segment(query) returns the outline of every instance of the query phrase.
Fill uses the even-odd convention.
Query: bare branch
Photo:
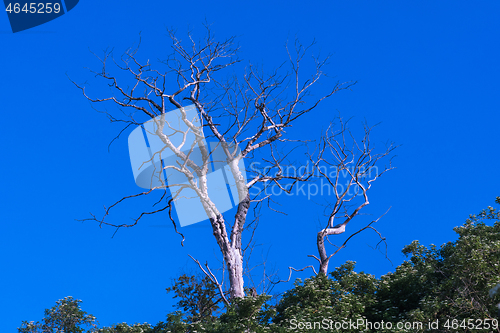
[[[172,206],[180,200],[194,197],[209,220],[225,266],[230,288],[230,297],[244,297],[244,252],[252,246],[257,223],[246,221],[252,205],[262,207],[265,202],[271,210],[279,211],[270,205],[276,202],[265,190],[272,185],[287,193],[300,183],[314,181],[314,171],[308,170],[293,175],[287,174],[288,167],[297,165],[291,158],[308,143],[290,137],[286,131],[297,123],[300,118],[318,109],[323,102],[341,90],[349,89],[355,82],[335,82],[321,97],[312,97],[312,90],[325,75],[324,71],[328,59],[313,58],[314,69],[310,75],[303,75],[304,62],[314,43],[305,46],[295,39],[294,50],[286,46],[287,59],[273,71],[267,72],[249,63],[243,75],[221,76],[231,68],[238,68],[240,61],[238,54],[239,48],[233,36],[220,41],[215,40],[209,26],[205,26],[205,36],[198,40],[189,32],[185,40],[180,39],[174,30],[168,30],[172,53],[164,59],[156,62],[141,58],[139,51],[141,41],[118,58],[114,57],[113,50],[105,50],[103,56],[96,55],[100,68],[90,72],[111,90],[110,96],[95,97],[85,84],[73,83],[92,104],[113,105],[121,111],[123,119],[107,111],[103,112],[111,122],[119,122],[125,125],[112,142],[132,125],[141,126],[146,136],[156,136],[162,146],[138,163],[141,172],[152,165],[154,169],[149,180],[150,190],[122,198],[104,210],[103,218],[98,218],[92,214],[90,220],[117,228],[136,226],[143,217],[156,214],[167,210],[176,232],[182,236],[172,215]],[[234,198],[237,210],[233,220],[228,221],[224,211],[208,190],[213,187],[209,180],[214,164],[214,151],[206,139],[213,139],[223,156],[225,176],[230,178],[237,192]],[[133,198],[149,195],[155,188],[164,191],[149,211],[143,211],[129,223],[111,223],[107,218],[111,210]],[[328,138],[324,138],[322,153],[312,163],[313,170],[329,163],[324,156],[327,150],[340,156],[345,170],[351,162],[360,168],[369,168],[379,159],[364,142],[356,146],[366,156],[356,161],[344,158],[350,152],[338,147]],[[351,174],[350,188],[357,186],[364,195],[374,179],[364,181],[365,174],[359,170]],[[337,202],[329,221],[332,228],[333,220],[350,199],[346,194],[335,190]],[[178,121],[182,126],[173,125],[167,115],[173,108],[180,114]],[[184,179],[165,184],[167,172],[174,172]],[[263,165],[248,170],[241,161],[257,161]],[[205,273],[223,289],[206,264],[205,269],[195,260]],[[345,218],[344,227],[368,202],[366,197],[366,203]],[[189,118],[187,109],[194,105],[197,115],[195,119]],[[242,240],[244,230],[249,234],[250,241],[244,246]],[[263,185],[256,195],[250,196],[249,189]],[[176,159],[167,163],[165,156],[171,156]],[[333,187],[339,180],[328,179]],[[180,136],[179,142],[173,139],[174,134]]]
[[[229,306],[230,304],[225,295],[223,291],[222,286],[218,281],[216,277],[211,271],[208,265],[208,263],[205,263],[206,271],[203,267],[199,261],[188,254],[189,257],[198,264],[199,267],[212,282],[216,285],[219,290],[220,295],[226,306]]]
[[[311,268],[316,276],[318,274],[315,269],[313,265],[310,265],[300,269],[296,269],[292,267],[288,267],[289,269],[289,275],[287,280],[280,280],[276,282],[270,282],[274,284],[282,283],[286,283],[290,281],[292,273],[292,271],[294,271],[298,272],[303,271],[308,268]]]

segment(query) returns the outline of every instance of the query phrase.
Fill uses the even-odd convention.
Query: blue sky
[[[66,295],[83,299],[83,309],[95,315],[103,326],[118,322],[156,322],[163,320],[174,304],[164,290],[179,273],[197,271],[187,254],[215,264],[216,245],[207,223],[182,229],[187,239],[182,249],[179,237],[166,224],[165,216],[151,218],[111,238],[115,229],[74,221],[102,211],[102,207],[138,190],[133,180],[125,137],[114,143],[109,154],[106,146],[121,129],[93,110],[66,75],[82,83],[92,75],[83,67],[99,68],[89,49],[97,53],[112,46],[118,54],[142,37],[141,56],[153,59],[163,57],[169,49],[164,27],[175,27],[181,35],[189,28],[202,34],[201,23],[207,20],[220,38],[236,35],[241,46],[240,58],[271,68],[285,59],[284,43],[297,35],[305,44],[315,39],[323,54],[332,53],[328,72],[341,81],[358,81],[351,91],[342,91],[322,106],[321,116],[301,120],[308,133],[315,133],[338,112],[355,126],[366,119],[371,124],[380,123],[371,137],[380,148],[388,139],[399,144],[394,162],[397,168],[375,182],[367,214],[348,226],[351,233],[392,207],[376,227],[387,239],[389,256],[394,266],[378,251],[370,249],[378,240],[370,231],[358,237],[331,262],[332,269],[347,260],[357,261],[357,269],[380,276],[392,270],[404,260],[400,249],[417,238],[424,244],[441,244],[456,238],[452,228],[463,223],[467,216],[493,204],[499,188],[498,128],[500,120],[500,3],[496,1],[469,2],[463,1],[416,2],[396,1],[247,2],[81,1],[72,11],[55,20],[29,30],[12,35],[6,14],[0,14],[0,25],[2,76],[0,82],[2,121],[1,139],[2,215],[0,230],[0,313],[2,332],[15,332],[22,320],[40,320],[44,310]],[[288,266],[300,267],[316,263],[306,255],[316,253],[314,241],[323,210],[297,196],[281,202],[288,216],[265,212],[257,235],[262,255],[286,277]],[[130,219],[127,209],[117,212],[116,220]],[[293,277],[307,277],[310,273],[298,274]]]

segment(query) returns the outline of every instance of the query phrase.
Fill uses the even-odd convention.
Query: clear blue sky
[[[352,91],[341,92],[324,105],[323,114],[340,112],[344,117],[354,117],[353,126],[365,119],[371,124],[381,123],[372,135],[376,145],[391,140],[401,145],[394,161],[397,168],[375,182],[367,212],[377,216],[393,207],[377,226],[387,239],[392,266],[380,252],[371,249],[378,239],[368,231],[332,260],[332,268],[350,259],[358,262],[357,269],[380,276],[392,270],[405,259],[399,251],[416,238],[425,244],[440,244],[456,238],[452,229],[472,214],[491,204],[500,193],[498,139],[500,116],[500,1],[412,1],[322,1],[318,2],[280,1],[225,2],[119,1],[81,1],[73,10],[50,23],[12,35],[6,13],[0,14],[1,64],[0,90],[2,118],[1,140],[2,212],[0,231],[0,331],[13,333],[23,320],[40,320],[44,309],[53,306],[56,300],[69,295],[83,300],[83,309],[95,315],[104,326],[119,322],[159,322],[172,310],[172,301],[165,291],[173,278],[184,271],[197,271],[186,254],[215,263],[216,244],[208,226],[182,228],[187,237],[184,248],[171,228],[156,227],[166,223],[165,217],[151,218],[111,239],[114,229],[74,221],[96,212],[123,196],[138,191],[131,173],[126,137],[114,143],[109,154],[106,146],[120,129],[94,110],[67,78],[67,74],[81,83],[92,76],[83,68],[99,66],[92,54],[113,46],[118,53],[136,42],[141,31],[143,39],[141,55],[154,59],[167,53],[166,25],[184,33],[189,26],[196,33],[205,19],[213,24],[213,30],[220,38],[238,34],[242,58],[271,67],[283,59],[285,39],[298,35],[305,43],[315,38],[323,53],[333,53],[329,73],[342,81],[359,81]],[[299,210],[303,197],[282,202],[289,216],[265,213],[257,236],[264,254],[269,250],[268,263],[277,267],[285,278],[289,264],[295,267],[316,263],[306,255],[316,253],[314,240],[322,215],[321,208],[311,205]],[[309,118],[303,122],[313,132],[330,119]],[[351,231],[366,224],[372,217],[363,217],[349,225]],[[128,219],[127,211],[120,211],[115,219]]]

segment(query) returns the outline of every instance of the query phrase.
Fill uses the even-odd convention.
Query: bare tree
[[[382,168],[379,164],[386,157],[397,147],[391,142],[382,153],[374,153],[374,147],[369,139],[372,128],[365,125],[363,138],[359,143],[346,125],[348,124],[339,119],[340,128],[336,130],[330,126],[320,144],[318,157],[314,159],[317,169],[322,181],[326,181],[334,195],[334,200],[328,204],[328,218],[326,226],[318,232],[316,240],[319,256],[309,255],[319,261],[319,268],[318,273],[326,275],[328,271],[329,260],[342,249],[354,236],[367,229],[375,230],[383,243],[386,239],[377,231],[373,225],[380,217],[354,232],[339,246],[333,245],[337,248],[332,254],[328,255],[325,246],[325,241],[329,242],[328,237],[332,235],[338,235],[346,232],[346,227],[360,212],[369,202],[368,194],[373,182],[386,172],[393,168],[390,163]]]
[[[286,157],[289,151],[286,142],[292,139],[286,136],[285,130],[295,124],[300,126],[299,119],[317,108],[320,103],[340,90],[349,88],[353,83],[334,83],[322,97],[311,98],[310,94],[311,88],[323,75],[323,70],[328,58],[322,60],[313,57],[314,70],[312,75],[303,78],[301,68],[305,55],[309,54],[311,45],[306,48],[296,40],[291,51],[286,47],[288,58],[281,66],[267,74],[250,64],[245,69],[242,76],[230,72],[230,68],[239,69],[238,48],[233,37],[217,42],[207,25],[205,37],[197,42],[190,32],[185,41],[179,39],[174,31],[168,30],[172,51],[168,58],[152,65],[149,60],[143,62],[138,55],[139,46],[129,49],[116,61],[111,51],[98,58],[102,64],[101,70],[93,72],[97,77],[106,80],[113,92],[111,96],[100,98],[91,97],[87,92],[85,85],[74,83],[92,103],[114,102],[122,111],[123,117],[119,118],[109,112],[105,112],[112,122],[122,122],[125,126],[121,133],[130,126],[144,126],[147,120],[152,126],[149,134],[155,134],[161,141],[164,147],[154,153],[149,160],[142,160],[143,164],[159,160],[164,162],[155,165],[155,176],[160,182],[151,181],[152,187],[147,191],[125,197],[105,209],[104,216],[99,218],[94,215],[89,219],[119,228],[134,226],[145,216],[167,211],[177,233],[177,223],[172,216],[172,208],[176,201],[186,197],[188,192],[195,193],[196,200],[200,202],[211,224],[212,230],[227,269],[230,298],[244,297],[244,246],[241,241],[243,231],[256,225],[246,219],[252,205],[259,206],[272,198],[259,190],[259,195],[251,196],[249,190],[260,184],[274,184],[289,193],[297,182],[306,181],[313,175],[309,172],[287,176],[283,171],[287,164]],[[238,193],[238,202],[234,217],[225,216],[215,199],[210,196],[210,160],[215,151],[205,144],[205,138],[213,139],[216,144],[218,153],[223,152],[223,158],[228,167]],[[142,196],[150,195],[156,189],[161,191],[161,198],[155,201],[153,209],[141,212],[131,223],[111,223],[106,218],[112,209],[123,202]],[[164,183],[161,174],[166,170],[175,172],[184,177],[184,181]],[[174,128],[167,114],[173,109],[177,109],[180,114],[182,129]],[[196,261],[209,278],[216,284],[223,295],[222,285],[209,268]],[[245,159],[262,162],[249,170],[243,170],[241,161]],[[176,142],[165,131],[194,138],[191,143],[184,139]],[[189,112],[190,105],[194,105],[197,114],[201,116],[198,123]],[[167,152],[176,158],[173,163],[164,163]],[[109,66],[114,66],[119,75],[109,74]]]
[[[346,232],[346,227],[356,216],[361,215],[361,210],[369,204],[368,192],[371,188],[373,182],[386,172],[393,169],[389,155],[397,146],[392,143],[387,143],[385,149],[377,154],[369,136],[373,128],[364,123],[362,138],[359,142],[348,126],[349,121],[344,121],[340,116],[337,121],[332,121],[323,135],[317,148],[317,154],[309,154],[309,160],[312,164],[313,168],[312,172],[316,182],[316,186],[320,188],[321,197],[326,197],[326,204],[322,204],[325,208],[328,223],[317,233],[316,241],[319,257],[314,255],[307,255],[319,261],[319,270],[315,269],[312,264],[299,269],[289,266],[288,278],[284,280],[270,280],[271,285],[290,281],[293,272],[300,272],[310,268],[316,275],[320,274],[327,275],[330,259],[341,250],[346,247],[347,243],[364,230],[371,229],[381,238],[377,246],[382,242],[387,245],[385,239],[374,226],[388,211],[362,228],[355,228],[355,232],[348,236],[340,246],[336,245],[329,241],[329,236],[342,234]],[[332,254],[328,255],[325,242],[331,244],[335,249]],[[384,166],[380,165],[384,159],[388,159],[388,164]],[[327,191],[323,192],[326,187]]]

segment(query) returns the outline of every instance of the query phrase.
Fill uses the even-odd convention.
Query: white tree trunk
[[[317,246],[320,258],[319,257],[320,265],[318,274],[322,274],[326,276],[328,271],[329,261],[332,255],[328,256],[326,252],[325,245],[325,238],[330,235],[335,235],[340,234],[345,232],[345,223],[332,228],[326,228],[317,233]]]

